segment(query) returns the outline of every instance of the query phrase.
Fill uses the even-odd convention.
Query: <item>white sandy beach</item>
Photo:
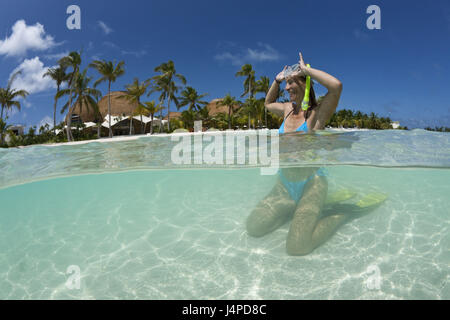
[[[264,131],[268,131],[269,129],[234,130],[230,129],[232,130],[218,131],[189,132],[171,133],[162,133],[131,135],[117,136],[110,138],[106,137],[98,139],[68,142],[59,143],[43,144],[39,144],[39,146],[47,146],[51,147],[63,145],[77,145],[90,143],[95,142],[103,143],[135,140],[140,138],[149,136],[156,137],[184,136],[189,135],[204,135],[213,134],[219,132],[229,132],[229,131],[237,133],[253,132]],[[366,131],[369,131],[369,129],[345,128],[326,128],[325,131],[338,132]],[[29,146],[19,146],[19,148],[24,148]],[[37,144],[32,146],[38,146]],[[270,129],[273,130],[278,130],[276,129]]]

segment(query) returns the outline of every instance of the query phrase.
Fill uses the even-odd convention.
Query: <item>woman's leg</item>
[[[258,203],[256,207],[249,216],[246,223],[246,228],[249,235],[255,237],[261,237],[275,230],[286,222],[291,218],[296,207],[295,201],[291,199],[289,193],[279,179],[278,180],[274,187],[266,197]]]
[[[348,221],[349,217],[344,214],[337,214],[329,215],[325,217],[320,217],[326,200],[328,189],[328,184],[326,178],[322,176],[315,175],[305,186],[305,190],[295,211],[294,215],[287,238],[286,247],[287,253],[291,255],[305,255],[311,252],[317,247],[322,244],[331,237],[338,227]]]

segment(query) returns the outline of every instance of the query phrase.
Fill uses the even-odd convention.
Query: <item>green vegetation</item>
[[[56,114],[58,97],[60,90],[61,85],[65,82],[69,80],[69,76],[66,72],[66,68],[60,65],[58,67],[54,68],[49,68],[45,74],[44,73],[43,77],[49,77],[56,82],[57,87],[57,91],[55,96],[54,99],[54,106],[53,121],[54,125],[53,126],[53,130],[55,130],[56,124]]]
[[[15,79],[20,73],[20,71],[13,74],[9,81],[6,88],[0,88],[0,98],[1,112],[0,119],[3,120],[3,113],[6,108],[7,111],[12,109],[12,107],[16,107],[20,112],[21,108],[21,103],[16,99],[21,98],[25,98],[29,93],[24,90],[16,90],[11,87]]]
[[[179,106],[178,99],[175,95],[178,91],[180,87],[176,86],[174,78],[178,78],[184,86],[186,84],[186,80],[184,76],[180,74],[176,73],[175,67],[173,61],[169,60],[167,63],[163,63],[154,69],[155,72],[160,72],[160,75],[155,76],[151,79],[158,83],[165,98],[167,98],[167,107],[168,127],[168,131],[171,132],[170,127],[170,104],[173,99],[177,107]]]
[[[434,129],[430,127],[426,127],[425,130],[431,131],[442,132],[450,132],[450,128],[448,127],[444,127],[440,126],[442,127],[435,127]]]
[[[73,141],[73,136],[71,130],[72,113],[73,109],[72,107],[73,91],[76,78],[77,79],[81,62],[81,53],[75,52],[76,51],[69,53],[69,55],[60,59],[58,64],[63,68],[72,68],[72,72],[68,74],[68,81],[67,79],[69,90],[69,102],[68,100],[69,109],[67,119],[67,135],[68,141]]]
[[[120,61],[117,65],[115,62],[102,60],[94,60],[89,66],[92,68],[96,69],[101,76],[94,84],[94,89],[99,84],[103,82],[108,82],[108,110],[109,136],[111,139],[112,135],[111,122],[111,98],[110,94],[111,90],[111,83],[116,82],[117,78],[121,76],[125,73],[124,67],[124,61]]]
[[[377,129],[375,130],[384,129],[393,129],[391,119],[388,117],[379,117],[374,113],[372,112],[368,115],[359,111],[355,111],[346,109],[342,109],[334,113],[329,121],[326,126],[337,127],[350,128],[354,128]],[[406,130],[409,128],[400,126],[398,129]],[[322,97],[321,96],[318,100],[319,104]]]
[[[133,128],[132,124],[133,116],[137,115],[141,115],[141,126],[142,124],[142,116],[144,113],[145,108],[142,104],[140,100],[141,96],[145,94],[149,85],[148,81],[140,82],[138,78],[134,78],[133,83],[126,85],[126,93],[122,98],[127,100],[133,104],[137,105],[137,109],[135,113],[129,115],[130,123],[130,136],[132,133]]]

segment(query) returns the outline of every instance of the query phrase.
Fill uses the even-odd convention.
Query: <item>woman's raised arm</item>
[[[300,61],[299,60],[301,72],[300,73],[305,76],[309,76],[321,84],[329,90],[322,100],[318,109],[317,121],[313,129],[316,130],[323,130],[325,127],[325,125],[329,120],[337,108],[340,97],[342,90],[342,84],[339,80],[327,73],[320,70],[305,66],[302,55],[303,54],[299,53]]]
[[[265,101],[265,107],[271,112],[272,112],[281,117],[284,117],[284,113],[285,105],[284,103],[275,102],[278,97],[279,87],[281,83],[284,79],[284,71],[287,67],[286,65],[283,70],[277,75],[270,88],[266,96]]]

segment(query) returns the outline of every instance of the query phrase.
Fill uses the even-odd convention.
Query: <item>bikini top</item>
[[[295,132],[304,131],[304,132],[308,132],[308,130],[306,118],[304,122],[302,125],[297,128]],[[279,134],[281,134],[285,133],[284,129],[284,125],[285,121],[294,110],[293,108],[284,119],[282,124],[281,125],[279,129]]]

